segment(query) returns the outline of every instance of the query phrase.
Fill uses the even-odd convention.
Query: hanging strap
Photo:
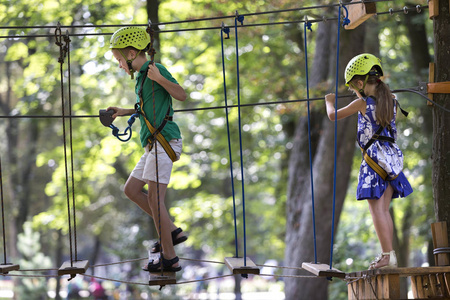
[[[383,136],[380,135],[384,128],[384,126],[380,126],[377,131],[376,131],[368,142],[364,147],[364,148],[360,146],[363,156],[363,157],[366,162],[383,180],[388,181],[395,179],[398,175],[393,178],[388,178],[388,175],[386,171],[376,162],[368,155],[367,150],[375,141],[376,140],[389,141],[387,142],[395,143],[395,139],[391,137]]]
[[[140,104],[139,102],[140,110],[137,104],[135,106],[136,111],[140,113],[143,117],[145,121],[147,127],[152,135],[148,139],[149,147],[149,151],[152,150],[156,140],[161,144],[166,152],[173,162],[177,161],[177,157],[173,149],[170,144],[161,133],[161,132],[167,123],[167,121],[172,120],[172,116],[170,116],[170,103],[166,115],[162,122],[158,128],[153,127],[151,123],[148,120],[145,114],[143,107],[144,103],[143,102],[143,88],[144,82],[147,77],[145,73],[138,93],[140,100]]]

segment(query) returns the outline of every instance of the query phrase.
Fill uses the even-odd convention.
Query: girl
[[[358,112],[358,123],[357,140],[363,152],[363,158],[360,169],[357,190],[357,200],[367,199],[377,235],[383,252],[370,263],[369,269],[397,267],[397,259],[392,245],[393,239],[393,221],[389,212],[389,206],[392,198],[405,197],[413,191],[402,170],[403,166],[403,154],[395,143],[397,133],[395,121],[397,109],[397,103],[389,88],[380,78],[383,74],[380,60],[373,55],[365,53],[354,57],[348,64],[345,71],[345,78],[346,84],[359,97],[345,107],[338,110],[337,115],[334,107],[335,95],[329,94],[325,96],[327,113],[330,120],[343,119]]]

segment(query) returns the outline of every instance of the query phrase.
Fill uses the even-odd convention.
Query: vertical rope
[[[61,104],[63,127],[63,135],[64,155],[65,165],[66,187],[66,192],[68,215],[69,233],[70,253],[70,257],[71,267],[73,267],[72,236],[70,209],[70,197],[68,179],[67,149],[66,136],[65,113],[64,88],[64,84],[63,65],[66,53],[66,50],[62,42],[62,35],[60,27],[60,23],[58,21],[58,26],[55,31],[56,45],[60,46],[60,56],[58,60],[60,64],[60,71],[61,93]]]
[[[314,193],[313,170],[312,156],[311,137],[311,125],[310,110],[309,81],[308,68],[307,33],[307,29],[312,31],[311,27],[311,23],[305,20],[304,27],[304,43],[306,78],[307,103],[308,119],[308,138],[309,154],[310,174],[311,192],[312,210],[313,232],[314,254],[314,263],[317,264],[317,252],[316,237],[315,208]]]
[[[223,33],[225,32],[227,35],[227,39],[229,39],[229,28],[225,28],[222,22],[221,37],[222,60],[223,74],[224,97],[225,101],[225,108],[227,127],[228,147],[229,151],[230,169],[231,186],[232,190],[233,204],[235,240],[235,257],[238,257],[238,248],[237,225],[236,212],[235,195],[234,181],[233,170],[233,164],[231,148],[231,144],[229,120],[228,111],[227,94],[226,83],[225,68],[224,45],[224,40]]]
[[[1,156],[0,159],[0,193],[1,203],[2,223],[3,242],[4,256],[4,263],[6,266],[7,262],[7,258],[6,239],[5,225],[4,208],[4,203],[3,190],[2,173]]]
[[[74,247],[75,261],[78,261],[77,250],[77,244],[76,221],[76,217],[75,194],[74,171],[74,167],[73,135],[72,123],[72,119],[70,116],[69,121],[69,140],[71,160],[71,173],[72,195],[72,202],[74,237]],[[67,53],[68,65],[68,88],[69,116],[73,115],[72,114],[72,110],[71,87],[71,81],[70,58],[70,44],[71,40],[70,40],[68,31],[67,31],[64,39],[66,44],[65,45]]]
[[[156,183],[156,189],[158,208],[158,225],[159,241],[161,250],[160,255],[160,260],[161,274],[163,274],[164,265],[163,264],[163,257],[162,250],[163,246],[162,242],[161,221],[160,213],[161,209],[160,200],[159,175],[158,156],[158,142],[155,135],[154,145],[153,145],[155,153]],[[147,32],[149,33],[150,39],[150,44],[148,52],[150,56],[150,62],[148,66],[154,64],[154,56],[156,52],[153,46],[154,40],[154,31],[151,27],[151,22],[149,19],[149,24],[147,28]],[[152,96],[154,124],[155,128],[157,128],[156,123],[156,106],[155,93],[154,82],[152,79]],[[147,77],[147,74],[143,75]],[[147,70],[148,73],[149,66]],[[144,108],[140,108],[143,110]]]
[[[245,16],[239,16],[236,10],[235,27],[236,53],[236,57],[237,79],[237,87],[238,109],[239,135],[240,147],[240,152],[241,174],[242,196],[243,218],[243,230],[244,242],[243,240],[244,246],[244,266],[246,266],[246,231],[245,210],[245,203],[244,180],[243,158],[242,143],[241,117],[240,94],[240,88],[239,65],[239,57],[238,36],[238,32],[237,28],[238,26],[237,21],[241,22],[241,26]]]
[[[337,43],[336,66],[336,71],[335,94],[335,116],[334,139],[334,159],[333,182],[333,194],[332,221],[331,236],[330,259],[330,269],[332,269],[333,256],[334,236],[335,213],[336,191],[336,173],[337,167],[336,169],[337,159],[337,109],[338,92],[339,82],[339,58],[340,38],[341,16],[341,6],[339,6],[338,15],[338,20]]]

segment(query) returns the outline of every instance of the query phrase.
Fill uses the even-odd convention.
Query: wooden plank
[[[372,16],[376,14],[376,3],[372,2],[368,3],[363,3],[351,4],[346,6],[348,10],[348,18],[351,22],[343,28],[348,30],[357,28],[357,27]],[[361,2],[358,0],[353,0],[350,2]]]
[[[429,273],[428,278],[430,285],[430,292],[433,297],[437,297],[442,295],[441,294],[438,284],[437,277],[438,274],[430,274]]]
[[[18,270],[20,269],[20,266],[16,264],[10,264],[6,263],[8,264],[1,264],[0,267],[0,273],[4,274],[8,274],[8,272]]]
[[[432,19],[438,16],[439,14],[439,0],[429,0],[428,4],[429,10],[429,18]]]
[[[392,275],[384,274],[385,275],[368,276],[355,281],[353,281],[349,284],[348,291],[348,299],[356,299],[360,300],[365,299],[400,299],[400,286],[399,275],[397,274]]]
[[[446,81],[444,82],[432,83],[428,83],[427,85],[427,89],[428,93],[434,94],[437,93],[449,94],[450,92],[450,81]]]
[[[332,277],[345,278],[345,273],[339,270],[334,268],[330,269],[330,266],[326,264],[303,263],[302,263],[302,268],[310,272],[319,277]]]
[[[225,263],[230,270],[234,274],[260,274],[260,269],[256,266],[252,260],[247,257],[245,261],[244,262],[244,258],[238,257],[226,257],[225,259]]]
[[[447,224],[444,220],[443,222],[436,222],[431,224],[432,235],[433,241],[433,246],[436,250],[436,248],[447,247],[449,246],[448,241]],[[446,253],[440,253],[434,255],[435,259],[435,262],[437,266],[446,266],[450,265],[450,254]]]
[[[444,287],[446,295],[446,296],[450,297],[450,273],[445,273],[443,274],[444,282],[445,286]]]
[[[58,276],[68,274],[72,275],[81,274],[85,273],[87,269],[89,264],[88,260],[84,260],[80,261],[74,261],[72,264],[71,261],[65,261],[58,271]],[[75,276],[70,276],[73,277]]]
[[[166,272],[160,273],[162,272],[154,273],[150,272],[149,279],[149,285],[152,286],[162,286],[172,284],[176,284],[176,276],[175,272]]]

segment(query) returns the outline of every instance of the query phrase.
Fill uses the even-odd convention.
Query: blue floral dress
[[[378,199],[383,195],[389,184],[394,188],[393,198],[405,197],[412,193],[412,189],[406,177],[401,171],[403,167],[403,155],[397,144],[393,144],[387,141],[374,140],[376,141],[366,150],[368,155],[380,164],[384,164],[387,168],[388,175],[396,170],[398,175],[395,179],[386,181],[371,168],[363,158],[362,160],[359,173],[359,179],[357,189],[357,200],[372,199]],[[381,125],[377,125],[375,112],[376,102],[372,97],[366,97],[366,111],[365,115],[358,113],[358,123],[357,140],[360,146],[364,148],[374,134]],[[391,137],[397,139],[397,133],[395,121],[396,111],[396,103],[394,100],[394,117],[391,121],[390,128],[385,127],[380,135]]]

